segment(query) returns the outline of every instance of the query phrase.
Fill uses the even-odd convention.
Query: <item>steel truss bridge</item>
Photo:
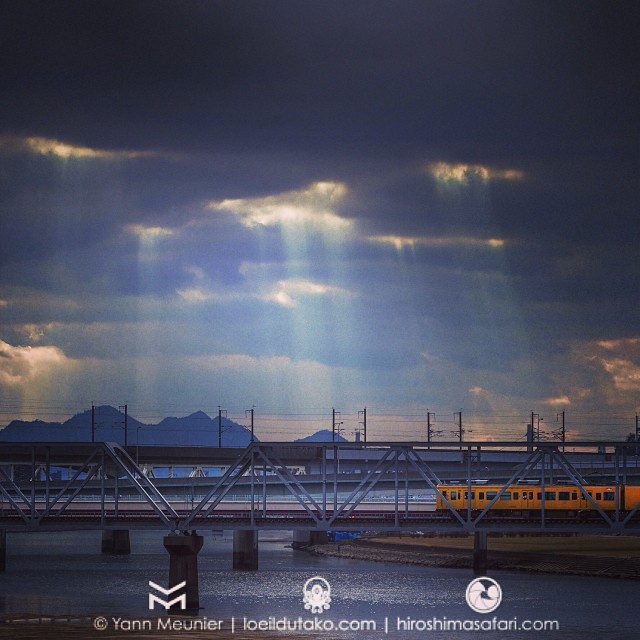
[[[614,508],[605,511],[585,489],[592,485],[563,450],[567,443],[477,442],[453,442],[325,443],[252,443],[245,449],[205,449],[199,450],[148,446],[142,451],[112,443],[3,443],[0,452],[0,529],[20,531],[68,529],[115,529],[148,528],[172,531],[212,529],[258,530],[262,529],[341,530],[416,530],[446,533],[533,532],[616,533],[640,534],[640,503],[627,512],[622,509],[621,490],[637,467],[637,443],[611,442],[570,442],[573,451],[610,450],[610,490],[615,492]],[[457,454],[448,469],[454,469],[460,489],[470,493],[487,474],[479,462],[484,452],[517,451],[521,460],[504,474],[496,494],[484,509],[455,509],[440,490],[438,459],[453,452]],[[510,485],[535,484],[544,496],[545,486],[561,484],[575,487],[590,506],[588,519],[557,513],[544,507],[525,516],[491,510]],[[146,461],[153,459],[156,464],[218,467],[222,474],[198,481],[199,496],[193,494],[193,485],[171,493],[144,472]],[[440,509],[410,494],[416,491],[439,497],[446,508]],[[320,470],[314,481],[295,471],[307,464]],[[340,468],[341,459],[362,457],[358,470]],[[370,499],[383,484],[390,496],[383,502]],[[67,480],[54,479],[54,472],[61,467],[70,470]],[[275,501],[269,489],[277,482],[284,497]],[[446,484],[453,482],[450,471]]]

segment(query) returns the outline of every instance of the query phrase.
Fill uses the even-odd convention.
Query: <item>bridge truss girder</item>
[[[53,445],[39,444],[31,445],[30,492],[24,492],[12,476],[0,465],[0,496],[5,498],[22,520],[26,529],[33,530],[39,528],[43,522],[63,515],[65,511],[92,479],[99,479],[101,483],[101,506],[100,519],[101,525],[106,526],[111,522],[111,512],[114,518],[118,518],[118,507],[121,500],[120,491],[125,489],[132,490],[148,503],[158,518],[169,528],[174,528],[180,517],[163,495],[137,465],[124,448],[115,443],[96,443],[86,451],[86,457],[80,461],[74,460],[72,475],[61,488],[51,488],[51,467],[56,465],[55,453],[52,459],[52,449],[60,450]],[[107,511],[106,503],[111,497],[111,493],[113,497],[113,511]],[[44,478],[40,487],[43,491],[36,492],[37,480],[42,474]],[[113,478],[113,486],[107,486],[107,478]]]
[[[266,470],[277,476],[289,494],[307,513],[310,527],[324,530],[338,527],[357,512],[358,508],[388,472],[394,471],[396,484],[394,494],[394,527],[403,528],[403,517],[399,484],[399,467],[404,464],[406,481],[408,467],[416,472],[427,488],[436,493],[447,509],[455,526],[469,533],[485,530],[493,525],[488,522],[491,508],[511,486],[530,477],[538,467],[542,502],[538,524],[526,529],[552,530],[553,523],[548,522],[548,511],[545,507],[545,489],[547,473],[553,473],[553,465],[569,479],[567,486],[575,486],[603,521],[603,532],[617,533],[623,530],[640,507],[636,507],[621,520],[619,477],[615,480],[616,508],[612,517],[601,508],[585,488],[588,483],[561,450],[561,445],[550,443],[538,443],[523,464],[519,466],[486,507],[479,512],[472,510],[470,500],[465,514],[452,505],[437,486],[444,483],[421,453],[430,447],[394,443],[387,446],[374,445],[368,449],[381,450],[382,454],[346,498],[340,499],[337,489],[339,446],[327,443],[321,449],[321,461],[323,494],[319,501],[277,456],[278,445],[252,443],[236,465],[231,466],[188,517],[181,521],[181,528],[187,529],[206,518],[215,516],[215,511],[242,474],[248,473],[252,479],[248,526],[259,526],[260,514],[267,510],[256,498],[253,479],[266,476]],[[471,495],[473,450],[479,447],[476,443],[459,446],[467,463],[466,473],[467,495]],[[408,486],[404,495],[405,515],[408,498]],[[328,494],[326,489],[333,485],[334,491]],[[262,476],[256,472],[260,467],[263,471]],[[329,507],[329,496],[333,502],[333,507]],[[328,452],[334,453],[331,458],[326,457]],[[621,452],[616,447],[616,457]]]
[[[456,509],[438,487],[444,483],[434,469],[430,456],[437,446],[420,443],[393,443],[364,446],[352,444],[323,443],[314,445],[321,470],[322,496],[312,495],[301,476],[296,476],[282,454],[296,448],[290,444],[252,443],[226,469],[222,476],[211,479],[213,484],[204,497],[190,510],[177,511],[145,472],[144,465],[139,466],[121,446],[109,443],[98,443],[86,449],[84,458],[73,463],[74,472],[62,488],[50,489],[50,467],[60,464],[61,445],[35,444],[30,446],[31,483],[27,491],[3,467],[4,462],[0,454],[0,495],[20,517],[24,528],[35,529],[63,514],[93,478],[101,482],[101,502],[100,525],[104,527],[127,521],[118,511],[119,491],[126,487],[135,492],[150,506],[161,528],[175,530],[187,530],[203,526],[223,526],[229,523],[219,516],[225,499],[241,479],[250,479],[250,497],[247,514],[231,526],[250,528],[275,525],[267,516],[267,475],[277,478],[284,489],[302,509],[303,519],[296,522],[296,527],[325,530],[357,523],[358,508],[389,474],[394,478],[393,521],[386,528],[424,528],[441,526],[471,533],[496,528],[491,519],[491,508],[511,486],[534,475],[538,478],[542,499],[539,522],[528,522],[527,530],[554,530],[555,523],[549,521],[544,495],[547,478],[560,473],[569,480],[568,486],[575,486],[600,518],[603,533],[615,533],[631,529],[630,524],[640,505],[627,514],[621,509],[619,456],[623,458],[628,447],[625,443],[616,443],[615,511],[606,513],[584,488],[588,483],[557,444],[538,442],[482,511],[473,510],[469,501],[466,510]],[[433,491],[448,510],[438,522],[425,517],[422,525],[413,513],[409,518],[409,472],[423,481],[426,489]],[[365,464],[355,488],[341,497],[338,480],[347,479],[347,474],[339,474],[340,452],[346,449],[374,452],[370,464]],[[466,485],[469,496],[473,486],[473,464],[475,450],[497,447],[502,443],[473,443],[457,444],[461,459],[461,489]],[[105,507],[106,500],[112,500],[110,512]],[[35,478],[45,476],[39,483],[37,493]]]

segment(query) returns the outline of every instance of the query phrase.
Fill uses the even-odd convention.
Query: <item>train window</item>
[[[511,492],[505,492],[500,496],[500,500],[507,501],[507,500],[511,500]]]
[[[491,500],[497,496],[497,492],[495,491],[487,491],[486,495],[487,499],[487,500]]]
[[[455,491],[451,491],[451,500],[456,500],[457,498],[457,492]]]
[[[533,492],[531,492],[533,491],[529,492],[529,499],[532,500],[533,500]]]
[[[577,492],[573,491],[575,492],[572,492],[572,500],[577,500],[578,494],[577,496]]]
[[[513,498],[514,500],[518,500],[519,498],[519,494],[518,492],[514,492],[513,494]]]
[[[540,500],[541,500],[541,492],[537,492],[537,499]]]
[[[447,491],[445,490],[442,491],[442,496],[445,498],[447,498]]]
[[[468,499],[468,492],[465,491],[464,494],[464,498],[467,499]],[[475,493],[473,492],[471,492],[471,499],[475,499]]]
[[[556,492],[554,491],[545,491],[545,500],[553,501],[556,500]]]
[[[559,494],[558,499],[561,500],[565,500],[565,501],[570,499],[570,492],[566,491],[560,491]]]
[[[612,491],[605,491],[603,495],[603,499],[606,501],[614,501],[615,499],[615,493]]]
[[[596,492],[596,500],[601,500],[602,498],[602,496],[601,492]]]
[[[484,500],[484,492],[479,492],[479,498],[480,500]]]

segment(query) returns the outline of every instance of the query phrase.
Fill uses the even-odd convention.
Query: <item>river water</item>
[[[199,557],[201,619],[224,619],[227,629],[232,618],[236,629],[279,621],[317,618],[324,624],[348,623],[346,630],[325,630],[317,637],[342,639],[387,638],[414,640],[420,638],[472,639],[477,638],[554,638],[588,640],[606,638],[625,640],[640,637],[640,582],[597,578],[491,572],[502,588],[502,604],[491,614],[477,614],[466,604],[465,591],[472,577],[469,570],[433,568],[315,556],[290,549],[291,536],[286,532],[260,533],[260,569],[256,572],[232,572],[231,567],[231,535],[203,532],[206,541]],[[0,612],[5,618],[20,614],[48,616],[104,616],[113,628],[116,619],[133,620],[164,615],[164,610],[149,611],[149,580],[163,586],[168,584],[168,558],[160,532],[131,531],[132,554],[127,556],[107,556],[100,553],[101,532],[45,533],[8,533],[7,571],[0,575]],[[314,616],[303,607],[303,585],[312,576],[322,576],[331,587],[330,609]],[[525,621],[551,621],[557,628],[527,632],[515,629]],[[359,626],[363,620],[375,622],[375,629]],[[470,626],[481,624],[493,629],[484,631]]]

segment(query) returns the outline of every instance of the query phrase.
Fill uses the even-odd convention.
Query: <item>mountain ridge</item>
[[[202,411],[198,411],[185,417],[166,417],[156,424],[143,423],[130,415],[126,416],[128,445],[218,446],[220,436],[222,447],[245,447],[251,442],[251,433],[249,429],[233,421],[223,417],[221,423],[221,431],[219,435],[218,417],[212,418]],[[47,422],[40,420],[28,421],[14,420],[0,431],[0,441],[24,441],[28,442],[39,441],[80,442],[92,440],[92,410],[88,409],[73,416],[64,422]],[[125,435],[125,414],[108,404],[94,407],[94,436],[96,442],[116,442],[124,445]]]
[[[220,439],[222,447],[246,447],[251,441],[251,429],[222,416],[221,424],[222,428],[219,434],[218,417],[212,418],[203,411],[199,410],[187,416],[182,417],[168,416],[154,424],[143,423],[128,413],[127,418],[127,444],[131,446],[143,445],[196,446],[218,447]],[[32,421],[14,420],[0,431],[0,442],[90,442],[92,438],[92,410],[88,409],[73,416],[63,422],[49,422],[38,419]],[[124,445],[124,432],[125,414],[118,409],[109,405],[94,406],[94,436],[96,442],[116,442]],[[332,432],[327,429],[322,429],[310,435],[294,440],[294,442],[321,442],[332,441]],[[345,438],[336,433],[336,442],[346,442]]]

